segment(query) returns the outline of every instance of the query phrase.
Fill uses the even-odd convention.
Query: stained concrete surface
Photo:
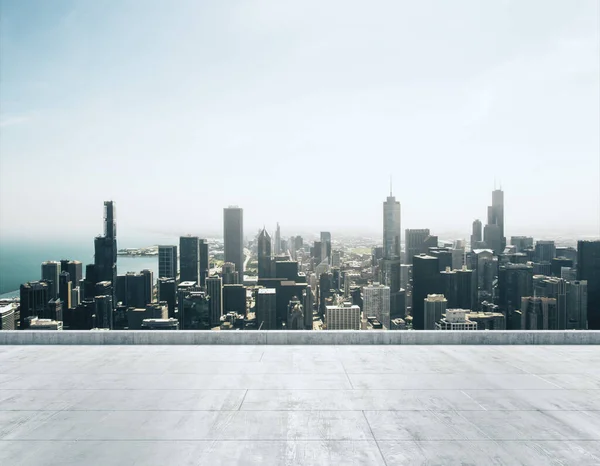
[[[252,346],[135,346],[0,346],[0,465],[9,465],[351,465],[600,465],[600,346]]]

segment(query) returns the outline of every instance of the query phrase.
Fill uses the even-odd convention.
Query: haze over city
[[[599,7],[596,1],[564,2],[385,2],[367,6],[361,2],[304,2],[295,5],[272,1],[248,4],[241,2],[156,1],[104,3],[65,1],[2,1],[0,14],[0,238],[88,237],[99,232],[99,205],[108,198],[118,202],[120,232],[133,237],[152,232],[171,234],[222,232],[222,208],[234,204],[244,208],[246,232],[253,233],[265,223],[271,230],[277,220],[287,234],[318,230],[381,232],[381,200],[388,194],[390,174],[394,180],[394,195],[402,204],[402,227],[458,232],[467,237],[473,218],[483,219],[494,183],[505,191],[507,234],[541,234],[545,231],[597,236],[599,229]]]

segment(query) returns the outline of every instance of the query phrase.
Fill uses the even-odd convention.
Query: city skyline
[[[0,37],[1,64],[0,151],[0,239],[41,236],[40,223],[46,236],[97,234],[95,211],[87,207],[112,198],[119,204],[123,230],[136,234],[177,225],[177,234],[219,231],[220,208],[234,203],[244,206],[248,231],[279,222],[285,231],[306,227],[316,231],[379,231],[380,219],[375,208],[387,191],[387,174],[394,175],[394,194],[401,204],[403,227],[468,232],[473,218],[487,219],[481,200],[498,179],[504,190],[507,216],[505,236],[549,230],[595,234],[600,230],[599,177],[598,2],[488,2],[473,10],[468,3],[438,4],[435,9],[420,3],[387,3],[384,9],[367,9],[348,2],[292,6],[269,2],[254,7],[181,1],[174,5],[146,2],[105,5],[76,2],[30,2],[2,2]],[[57,183],[51,196],[42,195],[49,174],[58,170],[69,183]],[[360,188],[347,190],[332,211],[322,199],[340,199],[341,184],[335,180],[350,180]],[[170,171],[200,175],[202,182],[194,183],[165,175]],[[299,184],[290,182],[290,169],[302,174]],[[188,215],[190,199],[195,200],[194,215]],[[179,180],[176,198],[170,179]]]

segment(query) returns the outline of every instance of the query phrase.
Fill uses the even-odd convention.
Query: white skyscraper
[[[363,309],[365,317],[376,316],[383,326],[388,329],[390,328],[390,287],[375,282],[374,284],[363,287]]]
[[[361,323],[360,312],[360,307],[347,302],[344,303],[336,306],[326,306],[326,320],[327,330],[360,330]]]

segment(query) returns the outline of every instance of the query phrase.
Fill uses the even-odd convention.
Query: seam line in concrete
[[[375,437],[371,426],[364,410],[360,411],[362,412],[363,416],[371,434],[381,456],[384,466],[387,466],[387,462],[385,457],[381,449],[378,441]]]

